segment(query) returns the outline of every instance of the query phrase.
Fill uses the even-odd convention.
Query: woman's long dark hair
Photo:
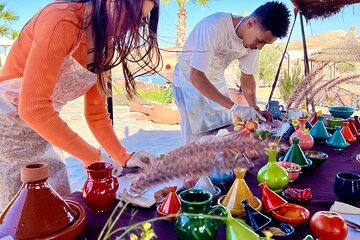
[[[142,6],[143,0],[112,0],[114,16],[111,16],[107,8],[107,0],[69,0],[66,2],[89,2],[92,6],[92,12],[89,26],[84,26],[86,28],[91,26],[93,31],[94,45],[94,49],[87,50],[94,53],[94,61],[87,67],[92,71],[98,75],[99,82],[98,83],[100,89],[105,93],[109,93],[108,84],[109,79],[105,78],[105,72],[121,64],[125,81],[125,88],[130,98],[137,94],[136,90],[135,77],[150,73],[157,73],[162,67],[162,60],[157,41],[157,35],[159,16],[159,0],[154,0],[154,7],[147,17],[142,18]]]

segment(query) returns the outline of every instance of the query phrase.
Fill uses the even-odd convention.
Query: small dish
[[[263,229],[270,232],[274,235],[270,238],[275,240],[280,239],[290,239],[290,238],[293,234],[295,231],[294,226],[293,228],[290,224],[284,223],[278,223],[272,222]],[[281,232],[278,231],[281,230]]]
[[[304,152],[305,156],[313,162],[313,167],[317,167],[324,163],[328,158],[328,154],[325,153],[320,151],[310,150],[304,150]]]
[[[291,188],[287,188],[281,192],[281,195],[284,199],[290,203],[292,203],[300,205],[304,205],[312,200],[312,193],[310,189],[301,189]]]
[[[282,206],[280,207],[271,212],[273,217],[278,220],[282,222],[287,223],[294,227],[308,220],[310,216],[310,212],[305,208],[299,205],[289,203]]]
[[[278,165],[282,167],[286,170],[288,174],[289,180],[291,182],[295,180],[299,177],[301,169],[301,166],[295,163],[291,162],[276,162],[277,164]]]

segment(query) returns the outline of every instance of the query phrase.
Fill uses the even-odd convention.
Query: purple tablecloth
[[[360,173],[360,168],[356,164],[355,159],[356,155],[360,153],[360,141],[358,141],[343,152],[335,152],[326,145],[316,145],[313,150],[319,150],[328,153],[329,159],[323,165],[300,174],[300,177],[294,182],[289,184],[289,187],[302,188],[310,187],[313,193],[313,199],[304,206],[310,211],[311,215],[320,210],[329,210],[331,206],[337,199],[333,191],[333,185],[335,178],[337,172],[347,172]],[[74,200],[78,202],[86,209],[87,219],[87,223],[86,228],[79,239],[97,239],[97,238],[103,227],[109,217],[111,212],[101,214],[90,212],[85,205],[80,192],[73,192],[65,198]],[[156,216],[156,212],[155,208],[149,209],[137,209],[132,207],[128,207],[121,217],[116,227],[123,226],[152,218]],[[256,177],[257,172],[267,161],[264,157],[255,162],[255,167],[246,174],[246,181],[249,187],[256,197],[261,198],[261,194]],[[167,240],[176,239],[174,233],[174,224],[164,221],[159,221],[152,224],[158,238]],[[296,234],[291,238],[295,240],[299,239],[302,240],[310,231],[309,220],[295,228]],[[225,234],[225,227],[223,226],[219,231],[217,239],[226,239]],[[360,202],[357,202],[355,206],[360,207]],[[133,210],[139,210],[134,216]]]

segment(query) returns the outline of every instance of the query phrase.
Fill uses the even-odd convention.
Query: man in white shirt
[[[267,3],[257,8],[249,17],[237,17],[229,13],[216,13],[205,18],[197,24],[187,39],[174,71],[173,80],[173,90],[175,102],[179,109],[181,118],[181,128],[182,136],[186,143],[196,140],[205,135],[211,134],[222,128],[233,127],[232,113],[244,120],[259,118],[263,120],[262,113],[256,104],[256,86],[253,74],[258,70],[259,60],[259,50],[266,44],[272,44],[276,39],[286,37],[290,21],[290,12],[284,4],[275,1]],[[241,71],[241,87],[249,106],[240,106],[232,101],[229,96],[229,91],[226,85],[224,73],[228,65],[235,59],[239,59],[239,67]]]

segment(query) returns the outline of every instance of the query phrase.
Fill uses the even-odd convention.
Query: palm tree
[[[17,20],[18,20],[18,16],[17,16],[12,12],[8,10],[4,9],[6,8],[6,3],[0,3],[0,36],[7,36],[12,39],[14,39],[18,36],[18,32],[12,29],[10,25],[13,22]]]
[[[186,20],[187,16],[187,12],[185,8],[188,3],[192,2],[200,5],[205,6],[212,0],[175,0],[179,6],[179,10],[177,14],[178,15],[177,30],[177,34],[176,47],[177,51],[181,51],[184,45],[186,38],[186,33],[187,27]],[[162,0],[163,4],[168,4],[174,0]]]

